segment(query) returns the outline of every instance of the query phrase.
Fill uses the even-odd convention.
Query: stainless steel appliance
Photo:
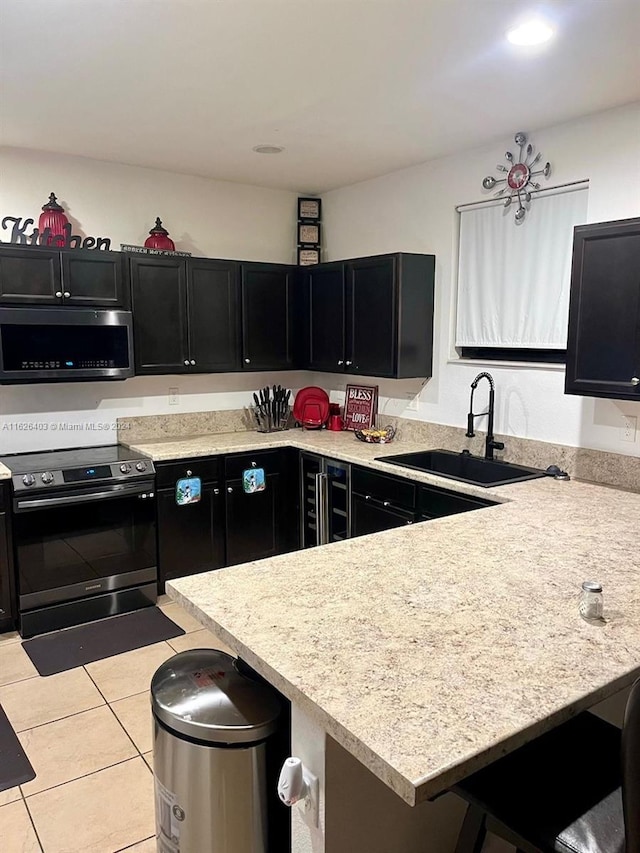
[[[20,633],[25,637],[125,612],[155,603],[157,596],[155,477],[153,461],[120,445],[8,456],[1,460],[12,472],[12,521],[14,554],[17,579]]]
[[[301,453],[301,547],[306,548],[346,539],[351,536],[351,520],[350,516],[351,490],[350,484],[351,466],[343,461],[329,459],[306,453]]]
[[[73,308],[0,308],[0,384],[13,384],[37,381],[41,382],[107,379],[124,379],[134,375],[132,320],[132,312],[109,310],[93,310]]]

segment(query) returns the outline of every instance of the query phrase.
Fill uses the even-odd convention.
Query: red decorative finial
[[[157,216],[154,228],[149,231],[149,236],[145,241],[144,246],[148,248],[168,250],[175,251],[175,245],[168,232],[162,225],[162,221]]]
[[[41,235],[48,228],[50,233],[45,244],[49,246],[63,245],[65,238],[64,226],[68,224],[68,220],[65,214],[64,209],[57,201],[55,194],[52,192],[49,197],[49,201],[42,208],[38,223],[38,229]]]

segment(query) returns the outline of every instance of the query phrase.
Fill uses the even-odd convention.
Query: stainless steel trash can
[[[240,673],[233,658],[220,651],[201,649],[179,653],[161,665],[153,677],[151,687],[157,847],[158,853],[267,853],[266,740],[275,730],[281,708],[277,696],[267,686]]]

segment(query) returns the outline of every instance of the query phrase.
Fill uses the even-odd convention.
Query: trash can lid
[[[154,714],[169,729],[195,739],[222,744],[258,742],[274,732],[282,706],[275,693],[264,684],[238,672],[236,659],[225,653],[210,649],[197,649],[178,653],[160,666],[154,675],[151,684],[151,701]]]

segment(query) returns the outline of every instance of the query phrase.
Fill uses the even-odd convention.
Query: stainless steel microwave
[[[69,308],[0,308],[0,385],[33,382],[123,379],[134,376],[132,317],[131,312],[123,311]]]

